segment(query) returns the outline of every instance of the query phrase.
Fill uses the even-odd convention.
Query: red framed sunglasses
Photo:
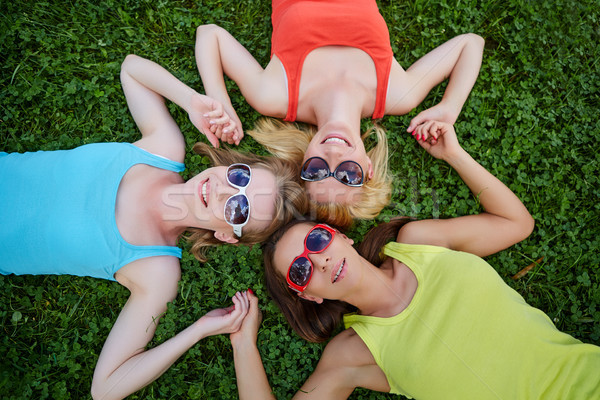
[[[300,293],[305,290],[311,279],[313,271],[313,265],[311,261],[307,256],[312,253],[319,253],[328,248],[335,236],[336,231],[332,228],[324,224],[316,224],[307,234],[304,241],[304,249],[303,253],[295,258],[290,265],[287,273],[286,280],[290,288]]]

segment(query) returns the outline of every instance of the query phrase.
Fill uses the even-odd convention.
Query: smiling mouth
[[[341,273],[345,266],[345,262],[346,262],[345,258],[344,258],[341,263],[341,264],[336,273],[332,281],[332,283],[335,283],[338,279]]]
[[[208,178],[201,186],[201,198],[203,202],[206,207],[208,206]]]
[[[351,147],[350,143],[345,139],[339,135],[330,135],[324,139],[321,143],[322,144],[323,144],[344,145],[350,147]]]

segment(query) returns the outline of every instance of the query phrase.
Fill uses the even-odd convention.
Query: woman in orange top
[[[252,135],[278,156],[294,160],[303,166],[302,177],[312,200],[320,204],[342,204],[349,208],[351,216],[357,218],[373,218],[389,201],[392,186],[387,173],[387,141],[379,131],[379,146],[368,154],[361,137],[360,122],[365,117],[380,118],[384,115],[403,115],[420,104],[432,88],[449,77],[448,86],[440,103],[418,114],[410,123],[407,131],[412,132],[424,121],[433,119],[449,123],[454,123],[477,77],[481,64],[484,40],[472,33],[457,36],[425,55],[405,71],[393,57],[387,26],[374,0],[344,1],[340,0],[320,1],[274,0],[272,19],[273,28],[271,60],[264,69],[244,47],[225,30],[215,25],[203,25],[197,29],[196,60],[206,93],[221,102],[237,124],[237,128],[222,135],[221,139],[237,144],[243,136],[241,124],[233,108],[224,83],[223,72],[236,82],[249,104],[263,115],[316,125],[316,131],[303,135],[277,122],[263,123]]]

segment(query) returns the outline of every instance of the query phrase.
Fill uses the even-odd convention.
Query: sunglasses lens
[[[329,168],[327,164],[323,159],[317,158],[312,158],[307,160],[303,166],[301,173],[301,178],[311,181],[316,181],[321,180],[329,176]]]
[[[309,251],[313,252],[317,252],[321,251],[327,247],[331,241],[332,237],[331,233],[326,230],[322,228],[314,228],[308,235],[306,238],[306,247]]]
[[[246,222],[248,218],[249,208],[249,204],[248,199],[244,194],[239,194],[229,198],[225,205],[225,218],[230,224],[237,225],[242,224]]]
[[[362,170],[359,164],[353,161],[345,161],[340,164],[336,169],[335,174],[336,179],[345,184],[350,185],[360,185],[363,181]]]
[[[305,286],[309,280],[312,274],[311,271],[311,264],[309,260],[305,257],[301,257],[294,261],[290,268],[288,273],[290,281],[299,286]]]
[[[247,165],[234,164],[229,167],[227,171],[227,178],[230,183],[236,186],[240,187],[244,187],[248,185],[250,180],[251,174],[250,169]]]

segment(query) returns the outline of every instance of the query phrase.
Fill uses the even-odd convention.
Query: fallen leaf
[[[537,260],[524,268],[512,277],[513,280],[517,280],[521,278],[527,274],[533,267],[537,265],[542,261],[544,257],[542,256]]]

